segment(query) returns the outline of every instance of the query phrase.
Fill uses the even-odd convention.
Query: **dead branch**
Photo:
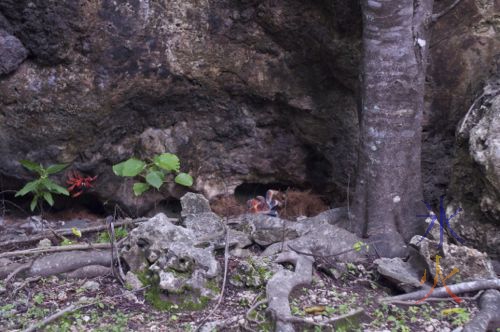
[[[480,332],[487,331],[489,325],[491,325],[492,321],[499,320],[498,315],[500,311],[500,293],[498,290],[490,289],[485,292],[481,297],[479,301],[479,305],[480,309],[479,313],[470,321],[464,326],[463,332]]]
[[[18,286],[13,290],[13,294],[15,294],[20,290],[25,287],[29,283],[37,281],[41,279],[41,277],[30,277],[32,278],[27,278]]]
[[[108,243],[92,243],[90,244],[81,244],[62,246],[56,246],[44,248],[35,248],[23,250],[13,251],[0,254],[0,258],[14,257],[18,256],[38,254],[44,253],[59,252],[71,251],[78,250],[101,249],[108,249],[112,246]]]
[[[431,18],[432,22],[436,22],[437,20],[445,15],[455,8],[460,2],[462,0],[455,0],[452,4],[440,12],[435,14],[433,14]]]
[[[448,297],[444,297],[446,298],[428,298],[424,301],[420,302],[408,301],[392,301],[389,303],[396,305],[417,306],[423,305],[428,303],[429,302],[455,302],[454,298]],[[484,290],[481,290],[475,295],[471,297],[460,297],[460,299],[465,300],[474,301],[476,300],[483,294]]]
[[[35,323],[23,331],[24,332],[31,332],[35,331],[48,324],[56,320],[61,317],[67,313],[75,311],[82,308],[84,306],[78,306],[74,304],[72,304],[48,317],[43,320],[43,321]]]
[[[14,245],[19,245],[36,242],[41,240],[45,238],[48,238],[53,236],[52,232],[44,232],[39,234],[22,239],[7,241],[0,243],[0,247],[4,247]],[[96,232],[106,230],[109,226],[105,224],[104,225],[94,226],[80,229],[81,234]],[[120,221],[115,223],[115,226],[119,226],[130,225],[143,222],[149,220],[146,218],[140,218],[138,219],[130,220],[126,220]],[[69,236],[73,235],[72,229],[61,229],[59,230],[55,230],[56,233],[61,236]]]
[[[303,252],[288,245],[288,248],[293,251],[297,253],[302,255],[320,258],[327,258],[331,257],[340,256],[340,255],[354,251],[359,251],[360,249],[356,248],[352,248],[342,251],[338,253],[327,255],[321,255]],[[372,245],[382,241],[375,241],[373,242],[367,243],[360,246],[361,247],[368,248],[369,245]]]
[[[447,286],[449,290],[455,294],[470,292],[489,289],[500,289],[500,279],[489,279],[487,280],[479,280],[467,282],[460,283]],[[428,290],[422,290],[414,292],[391,297],[386,297],[379,300],[380,303],[391,303],[394,301],[410,301],[414,300],[417,301],[421,299],[428,294]],[[449,295],[445,287],[439,287],[441,288],[436,288],[430,296],[432,298],[437,298],[448,297]]]
[[[32,263],[27,263],[19,266],[12,272],[10,273],[4,281],[5,284],[7,285],[9,281],[13,278],[18,274],[25,271],[30,269],[32,265]]]
[[[261,300],[256,303],[249,308],[245,316],[247,321],[257,324],[257,325],[263,323],[262,321],[258,321],[250,317],[250,314],[260,306],[267,303],[267,300]]]
[[[115,211],[113,216],[108,216],[106,219],[106,223],[108,226],[108,234],[110,239],[111,249],[112,260],[111,261],[111,269],[116,279],[124,286],[125,284],[125,276],[122,269],[120,257],[117,249],[117,245],[115,245],[115,234],[114,223],[116,215],[116,205],[115,207]],[[117,262],[118,268],[114,263]]]

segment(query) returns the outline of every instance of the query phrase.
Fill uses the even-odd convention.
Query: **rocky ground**
[[[133,292],[123,287],[113,275],[85,280],[73,279],[61,279],[54,276],[31,281],[18,279],[5,289],[0,299],[0,325],[4,331],[20,331],[73,304],[81,307],[46,326],[45,331],[195,331],[216,304],[216,299],[202,311],[178,311],[174,308],[168,311],[156,310],[144,297],[144,290]],[[301,327],[303,331],[322,331],[313,324],[323,322],[332,317],[349,313],[358,308],[364,308],[365,314],[347,324],[337,326],[337,331],[451,331],[463,325],[477,310],[474,300],[465,300],[460,306],[449,298],[438,302],[429,302],[416,306],[379,305],[376,300],[392,293],[371,263],[363,264],[336,264],[328,266],[319,261],[314,272],[312,284],[295,290],[290,299],[292,313],[298,317],[304,318],[305,324]],[[228,281],[223,300],[201,331],[271,331],[272,327],[266,317],[264,304],[249,312],[249,308],[265,297],[265,282],[257,280],[252,288],[241,284],[233,277],[239,273],[238,266],[253,259],[247,258],[230,257],[228,267]],[[103,238],[103,233],[94,233],[85,238],[95,243]],[[218,250],[216,256],[222,267],[224,250]],[[254,244],[249,251],[255,254],[262,250]]]

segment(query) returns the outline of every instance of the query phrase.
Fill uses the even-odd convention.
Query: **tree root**
[[[96,249],[108,249],[112,246],[108,243],[98,243],[92,244],[88,244],[82,244],[62,246],[55,246],[44,248],[35,248],[23,250],[13,251],[0,254],[0,258],[14,257],[18,256],[29,255],[52,252],[60,252],[77,250]]]
[[[86,266],[93,265],[98,265],[108,267],[111,265],[112,261],[111,252],[107,251],[72,251],[70,252],[64,252],[40,257],[29,263],[18,265],[20,264],[14,263],[6,266],[0,267],[0,276],[8,275],[7,281],[16,275],[21,273],[25,277],[45,277],[73,271]]]
[[[292,263],[295,267],[294,272],[284,269],[275,274],[268,282],[266,286],[266,293],[268,304],[268,310],[275,323],[275,331],[284,332],[290,332],[295,331],[292,323],[293,317],[291,313],[290,305],[288,299],[291,292],[298,286],[311,283],[314,258],[308,256],[300,255],[294,252],[284,252],[278,255],[276,263],[283,263],[287,262]]]
[[[470,292],[489,289],[500,289],[500,279],[489,279],[487,280],[479,280],[467,282],[460,283],[447,286],[449,290],[455,294]],[[414,300],[417,301],[421,299],[427,295],[428,290],[422,290],[414,292],[400,295],[396,296],[383,298],[378,301],[381,303],[391,303],[395,301],[410,301]],[[432,298],[441,298],[450,296],[445,287],[439,287],[441,288],[436,288],[430,296]]]
[[[491,289],[484,292],[479,301],[479,306],[480,310],[478,314],[470,321],[464,326],[463,332],[486,332],[491,324],[492,331],[493,330],[500,325],[500,318],[497,316],[500,312],[500,292],[497,290]]]
[[[0,243],[0,247],[5,247],[17,245],[24,245],[29,243],[33,243],[41,240],[45,238],[50,238],[55,236],[51,231],[47,231],[42,233],[31,236],[28,238],[19,239],[15,240],[7,241]],[[105,225],[100,225],[79,229],[82,234],[88,233],[92,233],[101,231],[109,229],[106,223]],[[146,218],[142,218],[138,219],[128,220],[119,221],[114,224],[115,227],[119,226],[130,225],[146,221],[149,220]],[[70,236],[74,235],[72,229],[61,229],[53,231],[59,236]]]
[[[97,277],[102,276],[112,275],[112,271],[110,267],[107,267],[99,265],[88,265],[90,266],[85,266],[70,272],[62,274],[61,277],[69,279],[78,279],[93,278]]]

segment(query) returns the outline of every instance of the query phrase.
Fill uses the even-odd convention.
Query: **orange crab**
[[[277,210],[280,205],[279,201],[273,198],[278,191],[272,190],[268,190],[266,193],[266,197],[258,196],[255,198],[247,201],[247,208],[250,213],[263,213],[272,216],[278,216],[278,212]]]
[[[76,197],[80,196],[83,192],[85,190],[93,187],[92,182],[94,182],[97,178],[97,176],[92,177],[88,176],[83,176],[79,173],[77,171],[73,171],[71,175],[68,178],[66,182],[69,186],[70,185],[67,189],[71,192],[71,197]]]

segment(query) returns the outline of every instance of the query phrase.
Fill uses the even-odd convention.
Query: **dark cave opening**
[[[248,200],[257,196],[265,196],[267,190],[272,190],[285,191],[290,188],[295,187],[289,184],[280,183],[276,182],[272,182],[270,183],[244,183],[240,185],[235,188],[234,195],[237,201],[243,204],[245,204]]]

